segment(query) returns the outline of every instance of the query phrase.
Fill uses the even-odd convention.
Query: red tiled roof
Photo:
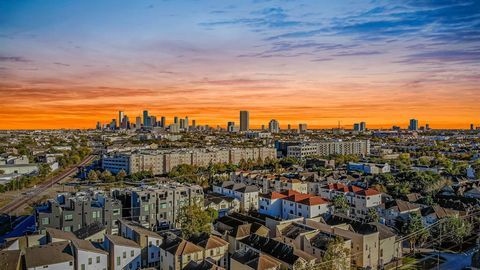
[[[328,189],[331,190],[338,190],[342,188],[346,188],[347,186],[341,183],[330,183],[323,187]]]
[[[370,196],[382,194],[376,190],[372,189],[367,189],[365,190],[361,190],[356,192],[356,194],[367,196]]]
[[[264,194],[260,195],[261,197],[266,198],[271,200],[276,199],[282,199],[288,196],[281,193],[275,192],[270,192],[272,193]]]
[[[294,194],[296,195],[292,195],[284,199],[295,202],[299,202],[303,200],[307,199],[313,196],[314,195],[306,194]]]
[[[299,203],[306,205],[312,206],[313,205],[327,204],[328,202],[328,201],[322,198],[317,196],[313,196],[313,197],[308,198],[300,201]]]

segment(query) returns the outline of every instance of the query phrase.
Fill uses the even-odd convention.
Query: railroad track
[[[0,209],[0,213],[6,214],[10,214],[36,197],[54,185],[77,172],[78,167],[85,165],[94,160],[95,156],[94,155],[90,155],[77,165],[68,169],[64,171],[60,174],[53,177],[39,185],[38,187],[31,191],[26,195],[22,195],[8,204],[1,208]]]

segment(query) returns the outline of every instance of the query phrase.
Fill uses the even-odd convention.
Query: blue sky
[[[388,119],[408,118],[407,113],[391,107],[404,106],[415,117],[424,118],[438,124],[444,119],[448,126],[463,125],[478,117],[479,109],[474,100],[479,94],[478,84],[480,77],[480,1],[261,1],[88,1],[5,1],[0,1],[0,75],[2,82],[0,94],[13,93],[6,97],[17,101],[26,96],[39,96],[37,101],[18,105],[19,109],[7,108],[0,116],[27,113],[33,108],[45,108],[47,112],[66,105],[92,106],[90,110],[98,111],[102,107],[100,119],[108,118],[108,110],[118,107],[134,108],[150,102],[161,109],[186,112],[206,121],[212,113],[219,122],[226,120],[225,111],[232,112],[240,108],[255,110],[262,121],[268,118],[271,107],[279,110],[279,118],[286,121],[296,114],[318,126],[335,124],[337,118],[352,123],[358,116],[377,125],[390,124],[386,119],[375,115],[374,109],[389,115]],[[114,92],[101,89],[122,89],[126,98],[115,103],[110,101]],[[63,112],[75,120],[82,111]],[[42,122],[51,115],[43,114],[37,117]],[[434,108],[441,106],[441,116]],[[266,105],[258,100],[269,100]],[[218,100],[224,101],[218,109]]]

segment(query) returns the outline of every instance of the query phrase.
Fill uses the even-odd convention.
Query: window
[[[64,220],[67,221],[72,221],[73,219],[73,215],[72,214],[68,214],[64,216]]]
[[[131,250],[131,257],[135,256],[134,255],[134,250]]]
[[[85,264],[81,264],[81,270],[85,270]]]
[[[98,212],[94,211],[92,213],[92,218],[95,219],[97,218],[97,213]]]
[[[88,264],[91,265],[92,263],[92,258],[88,258]]]
[[[154,253],[151,253],[151,259],[155,258],[154,257]]]
[[[120,256],[117,256],[117,265],[120,265],[121,264],[121,260]]]
[[[100,256],[97,256],[96,258],[96,262],[97,264],[100,263]]]
[[[144,211],[148,211],[149,209],[149,205],[144,205]]]
[[[118,209],[114,209],[113,211],[113,215],[119,215],[120,214],[120,210]]]
[[[49,219],[50,218],[46,217],[41,219],[42,225],[48,225],[49,223]]]
[[[123,258],[126,258],[126,252],[124,250],[123,254]]]
[[[66,232],[71,232],[71,227],[69,226],[67,226],[62,229]]]

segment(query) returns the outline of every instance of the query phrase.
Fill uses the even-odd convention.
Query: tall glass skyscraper
[[[249,129],[249,112],[247,111],[240,111],[240,131],[248,131]]]

